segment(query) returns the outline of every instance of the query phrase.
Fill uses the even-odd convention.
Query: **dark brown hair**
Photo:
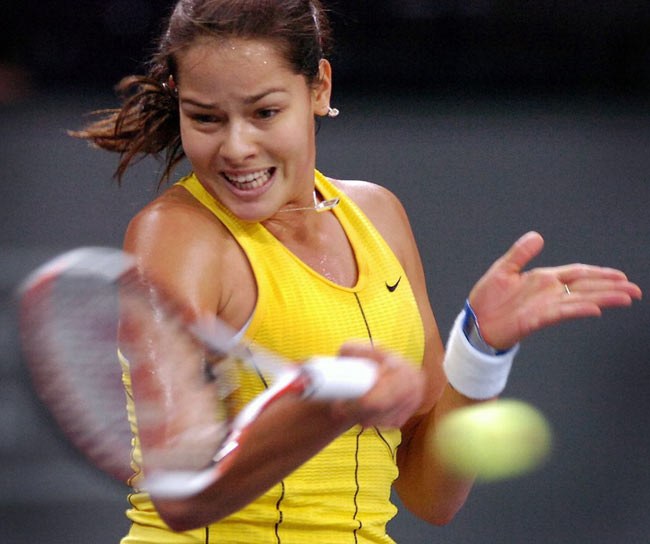
[[[319,62],[330,55],[331,37],[329,24],[320,0],[179,0],[167,22],[164,32],[158,42],[156,51],[147,66],[146,75],[132,75],[121,80],[116,89],[122,100],[121,108],[93,112],[101,117],[80,131],[70,132],[73,136],[89,140],[98,148],[120,153],[120,159],[115,175],[119,184],[128,167],[134,162],[149,155],[164,159],[165,168],[160,178],[160,183],[168,179],[173,169],[184,157],[180,135],[178,100],[173,82],[178,80],[178,55],[195,43],[197,39],[208,36],[217,39],[236,38],[273,40],[277,44],[294,73],[303,75],[309,85],[313,84],[319,74]]]

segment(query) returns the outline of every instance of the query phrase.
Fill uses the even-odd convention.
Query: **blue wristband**
[[[488,345],[479,335],[475,315],[469,306],[460,312],[454,323],[447,342],[443,367],[449,383],[455,390],[471,399],[488,399],[499,395],[505,388],[513,360],[519,349],[519,343],[505,351],[500,351]],[[473,336],[475,340],[473,345],[469,338]],[[463,332],[463,328],[467,328],[467,332]],[[479,340],[482,344],[480,348]]]
[[[489,355],[502,355],[507,353],[512,348],[504,350],[498,350],[489,345],[482,337],[476,316],[470,304],[468,299],[465,300],[465,315],[462,327],[463,333],[471,345],[480,352]]]

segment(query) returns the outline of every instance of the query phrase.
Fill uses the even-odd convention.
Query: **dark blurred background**
[[[337,45],[333,60],[335,79],[334,105],[343,111],[339,118],[320,123],[318,167],[331,176],[374,180],[394,190],[409,212],[427,274],[431,300],[444,337],[474,281],[525,230],[539,229],[548,243],[536,266],[578,261],[620,267],[650,294],[650,3],[645,1],[387,0],[329,3]],[[127,220],[155,194],[159,165],[150,159],[134,167],[119,190],[111,178],[117,159],[66,136],[65,130],[81,127],[87,111],[117,105],[111,87],[123,76],[140,69],[171,2],[147,0],[25,1],[0,3],[0,294],[2,301],[0,316],[0,543],[115,543],[125,531],[126,490],[85,466],[51,426],[47,414],[33,398],[18,346],[13,292],[24,274],[57,252],[80,245],[119,245]],[[561,325],[525,340],[505,395],[526,399],[546,413],[555,431],[555,449],[549,464],[527,477],[477,487],[455,521],[443,528],[431,527],[402,510],[389,529],[400,543],[645,543],[650,532],[650,475],[649,456],[650,314],[646,300],[629,309],[610,310],[601,318]]]
[[[336,72],[339,83],[382,89],[406,86],[448,91],[493,92],[506,90],[520,92],[556,92],[581,91],[640,93],[650,86],[650,3],[643,0],[578,0],[563,2],[519,0],[390,0],[356,1],[333,0],[328,3],[337,41]],[[79,89],[83,87],[104,89],[125,74],[138,69],[151,47],[151,38],[158,35],[162,19],[171,8],[168,0],[117,0],[47,1],[27,0],[22,2],[3,2],[0,39],[3,62],[23,69],[35,84]]]

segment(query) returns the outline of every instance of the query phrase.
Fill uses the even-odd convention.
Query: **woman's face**
[[[249,221],[263,221],[287,205],[309,205],[312,201],[315,159],[315,138],[314,115],[324,115],[328,110],[331,78],[329,64],[321,60],[321,76],[314,86],[309,85],[304,76],[294,73],[276,45],[269,41],[238,39],[219,41],[205,38],[179,56],[177,81],[180,109],[180,124],[183,147],[197,177],[215,196],[239,218]]]

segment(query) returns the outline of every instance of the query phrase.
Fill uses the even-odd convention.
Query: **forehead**
[[[248,39],[240,38],[218,39],[206,37],[200,39],[177,55],[179,78],[185,84],[197,83],[201,80],[218,78],[223,80],[235,78],[243,82],[256,80],[273,75],[284,77],[297,76],[286,59],[281,44],[270,40]]]

